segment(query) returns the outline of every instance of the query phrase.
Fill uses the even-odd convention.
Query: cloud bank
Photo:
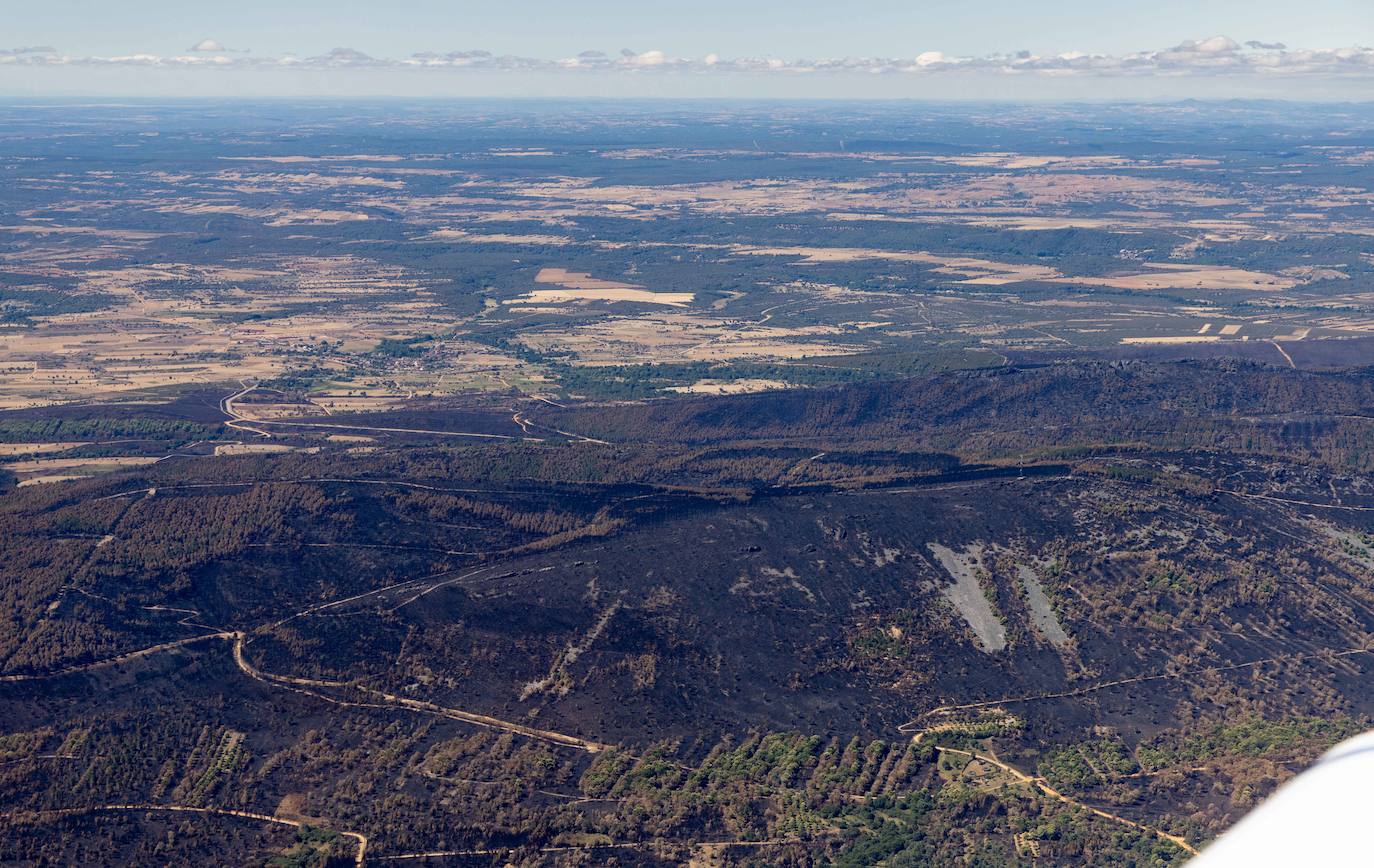
[[[227,49],[214,39],[204,39],[180,55],[134,54],[107,56],[70,56],[50,47],[0,48],[0,66],[54,67],[67,66],[124,66],[181,68],[341,70],[370,69],[448,71],[525,71],[579,73],[801,74],[921,74],[968,72],[1014,75],[1071,76],[1202,76],[1235,75],[1374,77],[1374,47],[1293,49],[1280,42],[1247,41],[1243,44],[1223,35],[1188,41],[1167,49],[1120,54],[1098,54],[1074,51],[1050,56],[1025,52],[958,57],[938,51],[925,51],[908,58],[860,57],[788,60],[771,57],[725,58],[715,54],[694,58],[672,56],[657,50],[638,52],[626,49],[614,54],[591,51],[560,59],[495,54],[479,50],[419,53],[403,58],[374,57],[356,49],[341,47],[317,56],[249,57],[246,51]]]

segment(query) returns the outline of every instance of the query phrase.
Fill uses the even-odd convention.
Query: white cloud
[[[664,52],[657,50],[651,50],[639,54],[635,54],[628,57],[624,58],[623,62],[627,65],[633,67],[644,67],[661,66],[668,62],[668,59]]]
[[[1229,37],[1219,35],[1199,41],[1188,40],[1176,47],[1173,51],[1183,53],[1194,52],[1192,53],[1213,54],[1229,53],[1239,51],[1241,46]]]
[[[217,40],[205,38],[185,50],[188,54],[236,55],[249,53],[248,49],[239,49],[227,47]]]
[[[788,60],[772,57],[723,57],[714,53],[698,58],[677,57],[656,49],[641,52],[625,49],[615,55],[589,50],[563,60],[496,54],[480,50],[420,53],[400,59],[374,57],[354,48],[341,47],[319,56],[248,57],[207,38],[178,57],[139,53],[111,56],[66,56],[50,48],[0,49],[0,64],[36,66],[121,65],[160,67],[212,67],[228,69],[394,69],[528,71],[748,74],[797,73],[934,75],[962,70],[996,74],[1063,76],[1208,76],[1225,75],[1374,77],[1374,48],[1356,46],[1341,48],[1291,49],[1278,42],[1249,41],[1242,44],[1224,35],[1186,41],[1167,49],[1120,54],[1099,54],[1074,50],[1046,57],[1029,52],[958,57],[931,49],[907,58],[849,57],[809,60]]]

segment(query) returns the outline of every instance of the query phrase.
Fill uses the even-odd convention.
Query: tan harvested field
[[[563,246],[570,244],[573,240],[570,236],[550,234],[479,233],[456,229],[439,229],[424,235],[422,240],[438,240],[474,243]]]
[[[256,208],[242,205],[193,202],[173,202],[153,209],[159,212],[193,216],[214,215],[229,215],[260,220],[266,225],[276,227],[296,225],[325,225],[368,220],[370,216],[363,212],[329,209]]]
[[[405,189],[405,184],[401,181],[360,174],[344,175],[315,173],[252,173],[225,171],[217,174],[215,179],[226,183],[226,188],[235,192],[259,194],[292,193],[343,188],[369,187],[398,190]]]
[[[9,462],[3,466],[18,476],[20,486],[42,484],[115,472],[130,467],[144,466],[157,462],[160,458],[152,456],[125,456],[121,457],[77,458],[41,458]]]
[[[1079,156],[1025,155],[1009,152],[986,152],[966,155],[926,157],[929,161],[968,167],[992,167],[1004,169],[1028,169],[1048,167],[1082,169],[1099,169],[1130,165],[1135,162],[1122,156],[1104,155]]]
[[[516,303],[525,302],[537,304],[551,304],[563,302],[589,301],[646,303],[677,307],[684,306],[694,299],[694,293],[653,292],[648,290],[627,288],[587,288],[579,289],[565,288],[553,290],[535,290],[514,301]]]
[[[1141,215],[1121,215],[1098,217],[1075,216],[1051,217],[1007,214],[1003,215],[978,215],[965,218],[951,218],[970,226],[1020,231],[1052,231],[1068,229],[1102,229],[1115,230],[1156,228],[1162,220]]]
[[[242,413],[255,419],[288,419],[297,417],[318,415],[322,412],[319,407],[313,404],[305,403],[268,403],[254,402],[252,403],[239,403],[237,406]]]
[[[825,339],[844,333],[844,328],[836,326],[817,326],[794,328],[761,326],[684,313],[656,316],[620,317],[558,331],[526,334],[519,338],[521,343],[534,349],[570,353],[578,364],[607,365],[643,362],[720,361],[738,359],[795,359],[813,356],[843,355],[856,352],[855,344],[834,342]]]
[[[1374,318],[1368,317],[1343,316],[1318,319],[1315,324],[1328,329],[1365,334],[1374,333]]]
[[[299,447],[282,444],[260,443],[230,443],[217,445],[214,450],[214,456],[231,456],[255,454],[276,454],[294,452],[314,453],[319,451],[319,447]]]
[[[329,412],[369,412],[390,409],[403,406],[411,393],[399,393],[386,390],[363,390],[344,392],[317,392],[310,395],[311,405],[295,405],[303,408],[299,415],[310,413],[318,414],[319,409]],[[255,414],[257,405],[251,405]]]
[[[671,387],[667,391],[690,394],[741,394],[788,388],[789,384],[783,381],[770,379],[753,378],[725,381],[703,379],[686,386]]]
[[[688,292],[655,292],[636,285],[598,279],[586,274],[572,272],[559,268],[542,268],[535,278],[537,282],[559,285],[559,289],[533,291],[515,301],[519,302],[542,303],[573,301],[635,302],[675,306],[685,306],[694,300],[696,294]]]
[[[21,488],[38,485],[79,480],[89,478],[89,474],[77,474],[73,475],[53,475],[31,476],[18,481],[17,486]]]
[[[48,453],[53,452],[60,452],[87,444],[83,442],[54,442],[50,443],[8,443],[0,444],[0,456],[7,457]]]
[[[44,458],[12,462],[4,466],[17,473],[26,473],[103,466],[115,467],[130,466],[139,466],[153,463],[161,459],[156,457],[142,456],[126,456],[124,457],[75,458]]]
[[[936,272],[965,278],[962,282],[973,284],[997,285],[1030,280],[1051,280],[1061,277],[1060,272],[1050,267],[1033,265],[1001,263],[976,258],[943,256],[920,252],[895,251],[864,248],[784,247],[756,247],[737,245],[728,249],[737,254],[747,255],[800,257],[806,263],[811,264],[879,260],[931,264]]]
[[[1295,280],[1300,284],[1312,283],[1321,280],[1349,280],[1351,276],[1339,268],[1315,266],[1298,266],[1282,269],[1279,273]]]
[[[40,223],[35,223],[0,226],[0,232],[23,235],[36,235],[40,236],[53,235],[63,236],[68,235],[87,236],[120,241],[142,241],[165,237],[165,233],[142,230],[118,229],[103,229],[97,227]]]
[[[1145,263],[1149,271],[1102,277],[1067,277],[1053,278],[1054,282],[1104,286],[1132,290],[1182,289],[1277,291],[1294,288],[1298,282],[1294,278],[1224,266],[1194,266],[1178,264]]]
[[[1134,345],[1162,345],[1217,342],[1222,339],[1219,335],[1196,335],[1172,336],[1124,337],[1120,339],[1121,344]]]

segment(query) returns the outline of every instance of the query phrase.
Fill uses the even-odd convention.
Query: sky
[[[649,0],[390,0],[236,0],[232,3],[188,0],[0,0],[0,95],[27,97],[76,96],[518,96],[1008,99],[1225,98],[1374,99],[1374,0],[845,0],[690,0],[684,3]]]

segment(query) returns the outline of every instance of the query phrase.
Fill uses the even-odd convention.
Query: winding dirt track
[[[936,746],[937,751],[961,755],[990,764],[1007,772],[1021,782],[1031,785],[1045,794],[1061,802],[1087,811],[1098,816],[1156,836],[1177,846],[1194,857],[1200,852],[1183,838],[1100,809],[1074,799],[1056,790],[1039,778],[1028,775],[1014,767],[993,757],[965,750]]]
[[[609,745],[554,731],[545,730],[485,715],[447,707],[426,701],[397,696],[365,685],[281,675],[263,671],[249,662],[244,654],[245,634],[241,632],[219,632],[154,646],[92,663],[41,674],[2,676],[0,681],[13,682],[43,680],[116,665],[211,639],[232,640],[233,660],[243,673],[259,682],[296,691],[334,704],[346,706],[405,710],[442,717],[490,729],[495,729],[595,754],[610,749]],[[329,696],[319,690],[353,689],[378,697],[376,702],[357,702]]]
[[[240,384],[244,387],[239,391],[226,397],[220,401],[220,410],[229,418],[225,423],[226,427],[238,430],[247,431],[270,439],[272,434],[254,427],[248,423],[255,421],[241,415],[234,407],[234,402],[253,391],[256,386],[246,384],[241,379]]]
[[[11,812],[1,815],[8,819],[21,820],[31,818],[39,820],[52,819],[96,813],[131,812],[147,812],[160,811],[236,817],[298,828],[308,825],[302,821],[242,810],[191,806],[143,804],[112,804],[91,807]],[[354,840],[357,844],[355,863],[360,868],[365,864],[368,839],[363,833],[342,831],[338,833]]]
[[[500,730],[547,742],[580,749],[590,753],[597,753],[609,749],[608,745],[553,731],[539,729],[485,715],[449,708],[425,701],[401,697],[361,685],[317,679],[312,679],[268,673],[258,669],[247,660],[243,652],[245,638],[243,633],[234,633],[233,656],[240,669],[250,677],[261,682],[296,689],[305,688],[301,692],[340,704],[398,708],[452,719],[487,728]],[[341,689],[350,687],[375,696],[382,701],[375,703],[353,703],[316,693],[314,689]]]
[[[513,420],[520,425],[523,431],[528,433],[530,427],[537,428],[556,433],[576,442],[589,443],[608,446],[612,445],[610,442],[584,435],[574,433],[536,422],[516,411],[513,416]],[[530,439],[543,440],[540,438],[525,438]]]

